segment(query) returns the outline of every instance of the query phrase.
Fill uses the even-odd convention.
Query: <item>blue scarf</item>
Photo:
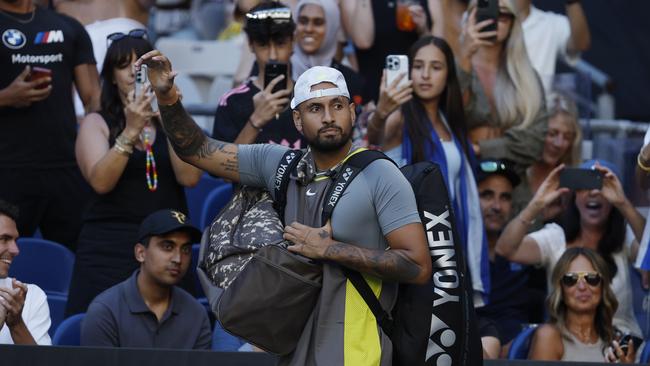
[[[451,133],[452,139],[456,147],[461,153],[461,166],[459,176],[459,189],[455,189],[455,197],[453,197],[453,209],[458,226],[459,235],[466,257],[474,291],[474,304],[478,307],[486,304],[490,290],[490,275],[487,238],[483,224],[477,187],[470,161],[457,138]],[[425,143],[425,155],[427,160],[438,164],[445,179],[445,184],[449,184],[449,173],[444,150],[438,134],[427,119],[432,143]],[[412,164],[413,147],[404,122],[402,145],[402,157],[408,164]],[[441,113],[442,120],[449,130],[448,125]],[[451,187],[447,187],[449,192]]]

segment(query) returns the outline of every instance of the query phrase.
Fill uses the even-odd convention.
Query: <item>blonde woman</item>
[[[540,159],[542,153],[547,120],[542,85],[529,60],[523,38],[521,21],[511,0],[500,0],[496,29],[492,31],[485,30],[494,20],[476,21],[476,0],[470,3],[460,41],[458,67],[470,139],[475,145],[475,150],[483,158],[504,158],[514,161],[521,169]]]
[[[547,301],[550,320],[536,331],[531,344],[529,359],[538,360],[552,360],[594,362],[612,361],[629,363],[634,361],[636,351],[632,342],[625,353],[614,340],[613,316],[618,306],[618,302],[610,285],[612,278],[606,262],[593,250],[576,246],[566,250],[559,259],[552,273],[552,288]]]
[[[580,162],[582,138],[581,130],[578,120],[578,111],[575,102],[565,94],[553,91],[548,97],[547,107],[549,112],[548,127],[544,140],[543,151],[540,159],[527,168],[521,182],[513,192],[512,202],[513,206],[513,214],[517,214],[526,207],[539,187],[553,169],[562,164],[569,167],[575,166]],[[556,216],[562,209],[559,201],[544,210],[543,214],[535,221],[539,224],[530,230],[538,230],[544,222]]]

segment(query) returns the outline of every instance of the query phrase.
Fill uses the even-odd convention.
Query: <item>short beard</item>
[[[304,137],[311,149],[318,152],[325,153],[336,151],[340,150],[343,147],[350,141],[352,133],[352,128],[346,133],[341,128],[337,126],[332,126],[334,128],[338,128],[341,134],[340,139],[326,140],[320,138],[320,130],[319,130],[314,138],[310,138],[305,135]],[[332,127],[327,126],[320,129],[332,128]]]

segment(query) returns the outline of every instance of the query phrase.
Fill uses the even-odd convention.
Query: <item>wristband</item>
[[[249,117],[248,122],[254,129],[255,129],[259,132],[263,131],[262,130],[262,128],[255,125]]]
[[[640,169],[647,173],[650,173],[650,167],[647,166],[643,164],[640,153],[637,156],[637,164]]]
[[[524,219],[519,215],[516,217],[523,223],[529,226],[533,225],[536,221],[536,219],[534,219],[530,221]]]

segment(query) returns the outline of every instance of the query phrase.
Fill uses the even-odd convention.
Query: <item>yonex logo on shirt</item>
[[[9,48],[14,50],[19,49],[25,46],[26,42],[26,38],[24,34],[20,31],[15,29],[8,29],[3,32],[2,37],[2,41],[5,46]]]
[[[46,32],[39,32],[36,36],[34,40],[34,44],[41,44],[60,43],[64,43],[64,33],[60,30],[53,30]]]

